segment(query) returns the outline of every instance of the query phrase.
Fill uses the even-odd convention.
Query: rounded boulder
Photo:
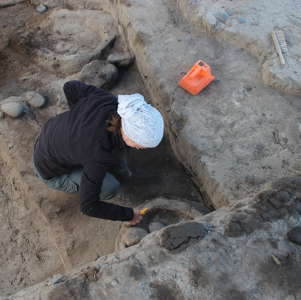
[[[46,99],[41,95],[39,93],[30,91],[30,92],[25,93],[25,99],[28,104],[33,107],[38,108],[39,108],[45,105],[46,101]]]
[[[21,102],[8,102],[1,104],[1,106],[0,107],[2,111],[3,112],[9,116],[13,118],[17,118],[20,117],[25,110],[25,105]]]

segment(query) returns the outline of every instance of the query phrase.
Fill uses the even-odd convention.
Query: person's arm
[[[88,96],[91,94],[96,94],[101,97],[102,96],[109,93],[104,90],[96,87],[92,85],[88,85],[80,81],[74,80],[65,83],[63,87],[64,92],[67,100],[68,106],[69,104],[70,110],[79,100],[80,99]]]
[[[91,162],[84,165],[81,181],[80,192],[80,208],[82,213],[88,216],[97,218],[113,220],[125,221],[129,221],[133,220],[134,216],[134,212],[132,208],[125,207],[101,201],[100,202],[99,196],[101,191],[101,187],[106,171],[106,167],[104,163]]]

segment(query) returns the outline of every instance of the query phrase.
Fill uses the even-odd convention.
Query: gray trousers
[[[48,186],[53,189],[68,193],[75,193],[73,194],[79,193],[81,179],[82,173],[82,169],[80,168],[75,170],[68,174],[64,174],[60,176],[49,179],[44,179],[39,173],[33,162],[33,168],[36,176]],[[119,181],[111,174],[107,172],[103,181],[101,189],[101,192],[99,196],[100,200],[107,200],[112,198],[118,193],[120,186]]]

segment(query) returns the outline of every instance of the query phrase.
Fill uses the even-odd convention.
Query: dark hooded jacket
[[[43,127],[35,145],[34,154],[34,163],[39,172],[44,179],[48,179],[72,172],[76,168],[83,167],[80,189],[80,203],[81,211],[85,214],[97,218],[126,221],[133,219],[133,209],[104,202],[99,200],[99,195],[101,191],[102,182],[106,172],[116,164],[112,152],[116,145],[114,135],[106,130],[108,118],[117,111],[117,97],[103,90],[90,85],[77,81],[69,81],[64,86],[64,90],[70,109],[71,110],[60,114],[50,119]]]

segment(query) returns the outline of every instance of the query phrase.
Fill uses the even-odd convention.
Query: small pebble
[[[97,87],[103,88],[107,88],[111,86],[115,83],[117,79],[119,74],[118,69],[116,66],[105,61],[95,60],[94,60],[84,66],[79,74],[79,78],[78,79],[86,83],[87,84],[93,85]]]
[[[165,227],[165,225],[160,222],[153,222],[149,224],[149,231],[152,232],[157,231]]]
[[[111,282],[111,286],[113,286],[113,287],[118,285],[118,280],[117,279],[113,279]]]
[[[25,110],[25,105],[21,102],[6,102],[8,103],[3,103],[0,107],[3,112],[9,116],[15,118],[17,118],[22,115],[22,114]]]
[[[46,101],[44,97],[38,93],[34,92],[28,92],[24,94],[26,100],[32,107],[39,108],[43,106],[44,106]]]
[[[42,4],[41,4],[37,6],[36,9],[37,12],[42,13],[46,12],[48,9],[48,7],[46,5]]]
[[[292,242],[296,244],[301,245],[301,227],[299,227],[297,226],[290,230],[287,234],[288,239]]]
[[[123,239],[123,240],[127,247],[137,244],[148,234],[147,231],[142,228],[136,227],[132,227],[134,228],[129,228],[125,233]]]

